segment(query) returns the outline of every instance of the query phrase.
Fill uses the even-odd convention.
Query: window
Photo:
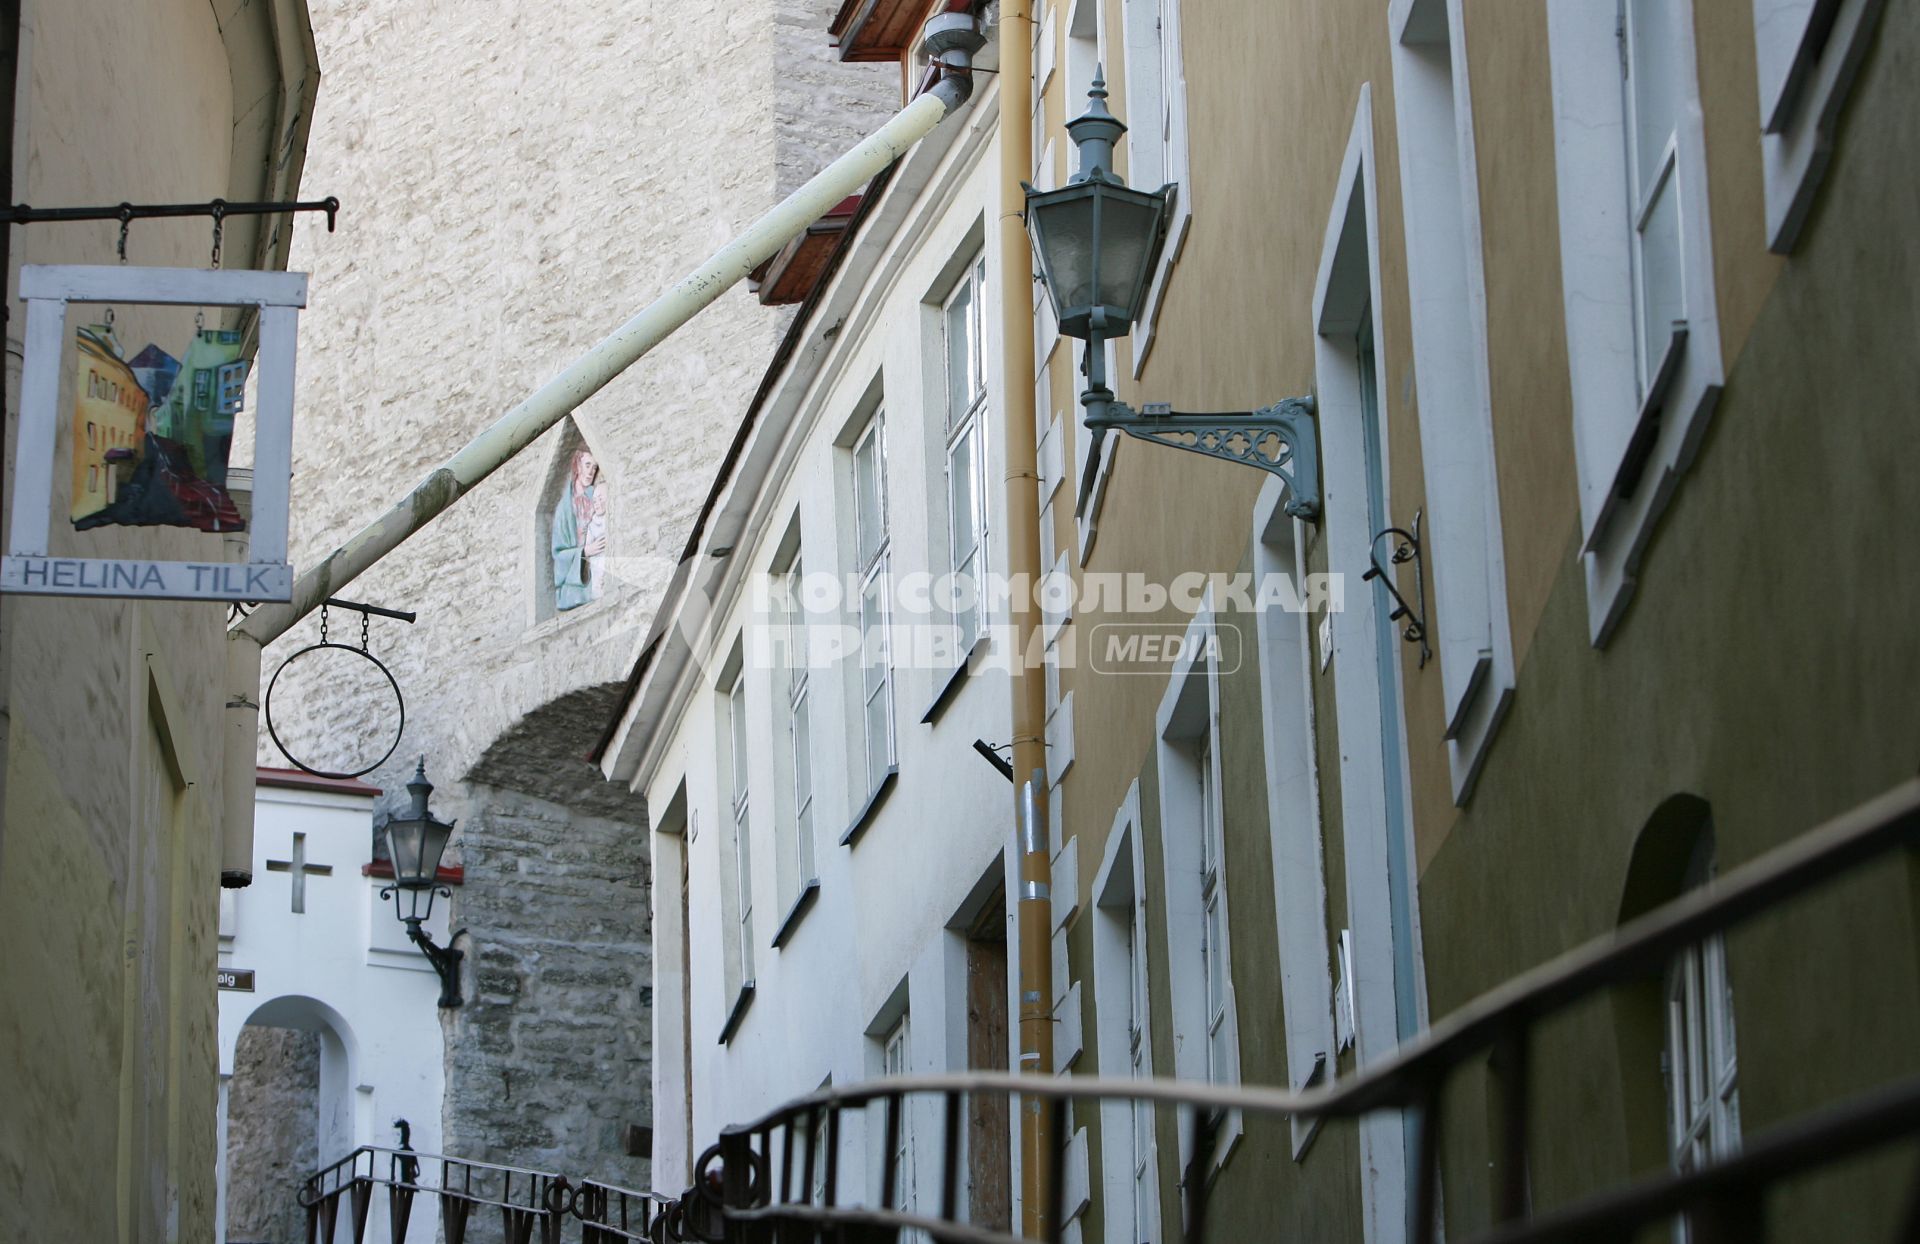
[[[983,608],[980,602],[987,570],[987,510],[985,385],[981,349],[985,267],[984,253],[974,259],[942,308],[945,367],[945,466],[949,527],[949,565],[956,580],[954,618],[959,653],[969,652],[981,632]]]
[[[1734,1010],[1728,977],[1724,939],[1717,934],[1682,951],[1668,967],[1664,983],[1665,1039],[1661,1059],[1667,1094],[1670,1161],[1677,1172],[1688,1173],[1732,1156],[1739,1148],[1740,1132]],[[1696,844],[1684,887],[1691,890],[1705,883],[1712,874],[1712,838],[1704,835]],[[1686,1244],[1692,1233],[1683,1219],[1674,1233],[1679,1244]]]
[[[1668,969],[1666,981],[1667,1037],[1663,1061],[1670,1105],[1670,1134],[1674,1169],[1681,1172],[1694,1171],[1734,1153],[1739,1147],[1738,1079],[1732,1000],[1727,975],[1724,941],[1717,936],[1683,951]]]
[[[773,642],[768,646],[776,674],[775,780],[778,785],[776,868],[780,917],[770,942],[777,948],[785,945],[817,889],[813,754],[811,746],[811,663],[808,627],[801,593],[805,572],[801,555],[799,523],[793,521],[774,558],[785,567],[774,571],[768,624]]]
[[[1133,369],[1137,377],[1151,348],[1158,314],[1172,266],[1177,260],[1192,213],[1188,165],[1186,96],[1181,44],[1181,0],[1123,0],[1126,77],[1123,121],[1128,124],[1126,180],[1134,187],[1150,191],[1168,183],[1174,186],[1166,241],[1133,332]],[[1084,111],[1084,99],[1069,101],[1065,116],[1070,120]]]
[[[1176,1077],[1234,1085],[1240,1080],[1236,1013],[1233,987],[1220,768],[1218,667],[1223,644],[1209,607],[1196,615],[1181,643],[1182,654],[1158,714],[1161,841],[1166,878],[1166,913]],[[1240,1117],[1235,1111],[1222,1131],[1213,1161],[1222,1162],[1241,1130]],[[1181,1170],[1186,1168],[1191,1137],[1182,1136]]]
[[[888,563],[890,546],[886,513],[886,458],[884,416],[876,412],[854,445],[855,563],[860,585],[860,699],[863,722],[865,792],[870,795],[878,791],[893,763],[892,679],[888,636]]]
[[[1220,876],[1223,847],[1214,737],[1211,731],[1201,738],[1194,765],[1200,788],[1198,800],[1201,857],[1200,880],[1204,917],[1202,956],[1205,965],[1207,1046],[1206,1078],[1217,1085],[1233,1082],[1226,1018],[1230,1008],[1224,905]]]
[[[916,1207],[913,1164],[912,1098],[902,1098],[898,1106],[900,1114],[891,1149],[885,1154],[886,1174],[894,1188],[893,1206],[909,1213]],[[908,1075],[910,1068],[909,1015],[904,1014],[881,1038],[883,1078]],[[885,1130],[883,1125],[879,1132],[884,1141]],[[903,1233],[903,1238],[915,1238],[909,1233]]]
[[[1715,300],[1702,112],[1698,96],[1693,12],[1690,0],[1619,0],[1612,6],[1585,0],[1549,0],[1548,14],[1564,300],[1592,641],[1604,646],[1624,609],[1652,528],[1697,447],[1724,382]]]
[[[1296,609],[1265,602],[1256,615],[1268,818],[1279,945],[1280,980],[1289,1087],[1302,1091],[1332,1077],[1334,1060],[1333,984],[1330,976],[1320,799],[1314,744],[1313,657],[1306,600]],[[1285,485],[1275,478],[1265,485],[1255,511],[1253,553],[1256,582],[1265,584],[1284,577],[1299,585],[1305,581],[1297,521],[1284,513]],[[1312,1120],[1296,1120],[1293,1125],[1294,1155],[1299,1158],[1312,1134]]]
[[[1839,117],[1885,0],[1754,0],[1768,245],[1781,255],[1793,251],[1831,156]]]
[[[804,574],[802,564],[797,557],[786,575],[788,651],[790,661],[788,687],[788,738],[792,756],[795,847],[799,876],[804,880],[816,877],[813,825],[813,795],[809,703],[809,674],[805,618],[799,602],[800,587]]]
[[[724,941],[729,992],[734,995],[732,1011],[723,1030],[722,1043],[730,1039],[754,986],[753,894],[751,860],[751,792],[745,669],[737,648],[721,690],[722,749],[727,765],[721,779],[727,802],[727,829],[722,843],[723,917],[726,921]]]
[[[1095,880],[1094,973],[1099,1071],[1102,1076],[1145,1078],[1153,1076],[1150,993],[1146,954],[1146,914],[1138,787],[1136,783],[1123,803],[1107,841],[1106,854]],[[1150,1102],[1113,1100],[1101,1104],[1102,1134],[1115,1140],[1103,1146],[1102,1174],[1109,1244],[1131,1244],[1160,1238],[1155,1112]]]
[[[1427,504],[1426,554],[1433,578],[1447,742],[1456,803],[1466,803],[1488,744],[1508,705],[1515,680],[1507,601],[1498,487],[1494,465],[1484,277],[1476,160],[1461,0],[1401,0],[1393,57],[1414,356]]]
[[[808,1135],[809,1154],[802,1160],[806,1165],[803,1169],[810,1169],[808,1192],[810,1203],[817,1206],[826,1204],[830,1185],[828,1177],[830,1145],[833,1135],[828,1113],[823,1111],[811,1119]],[[833,1082],[830,1077],[819,1086],[822,1091],[830,1088]]]

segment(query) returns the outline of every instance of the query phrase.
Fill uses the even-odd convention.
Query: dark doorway
[[[1009,1068],[1008,1000],[1010,991],[1004,888],[997,888],[982,905],[978,916],[966,933],[968,1034],[967,1063],[970,1070],[1006,1072]],[[968,1114],[967,1147],[970,1192],[967,1218],[972,1225],[1003,1232],[1011,1232],[1010,1110],[1006,1096],[990,1095],[971,1098]]]

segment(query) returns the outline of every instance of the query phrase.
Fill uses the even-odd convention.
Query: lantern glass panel
[[[426,825],[424,821],[396,819],[388,822],[387,833],[396,882],[402,885],[415,883],[421,874],[421,857],[423,853]]]
[[[1047,283],[1059,320],[1066,321],[1077,310],[1083,312],[1093,305],[1096,257],[1094,246],[1094,194],[1084,194],[1033,208],[1035,243],[1048,278]]]
[[[1157,233],[1161,204],[1152,198],[1103,194],[1101,198],[1101,250],[1098,273],[1100,305],[1117,310],[1128,323],[1137,317],[1140,292],[1145,283]]]

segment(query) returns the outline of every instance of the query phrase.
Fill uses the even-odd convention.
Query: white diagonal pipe
[[[841,200],[859,188],[932,129],[965,95],[949,85],[966,80],[957,75],[916,99],[883,126],[773,208],[678,283],[453,454],[391,508],[298,578],[289,602],[264,605],[233,629],[264,647],[395,548],[469,490],[587,400]]]
[[[245,886],[251,879],[255,741],[258,731],[260,650],[377,562],[614,379],[830,209],[894,161],[970,97],[970,50],[982,41],[974,37],[970,47],[941,49],[934,58],[949,67],[935,85],[764,215],[661,296],[454,453],[405,496],[298,579],[288,602],[263,605],[229,631],[227,727],[225,732],[222,885]]]

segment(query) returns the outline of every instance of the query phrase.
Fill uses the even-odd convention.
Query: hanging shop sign
[[[21,268],[20,293],[28,308],[9,547],[0,566],[0,590],[26,594],[260,602],[290,599],[293,575],[286,559],[297,316],[306,303],[307,275],[295,272],[96,266],[28,266]],[[208,327],[203,313],[185,343],[148,343],[130,350],[113,331],[113,308],[130,306],[257,307],[260,340],[255,362],[244,357],[241,332]],[[208,541],[204,560],[154,560],[106,555],[119,542],[101,537],[112,528],[155,526],[247,535],[246,561],[228,561],[221,542]],[[228,454],[251,370],[257,367],[251,504],[245,514],[229,487]],[[65,517],[75,534],[55,554],[51,537],[57,481],[69,484]],[[71,304],[106,305],[97,321],[85,314],[70,335],[65,322]],[[61,375],[72,378],[71,400],[61,409]],[[69,461],[56,463],[56,450],[66,443]]]

